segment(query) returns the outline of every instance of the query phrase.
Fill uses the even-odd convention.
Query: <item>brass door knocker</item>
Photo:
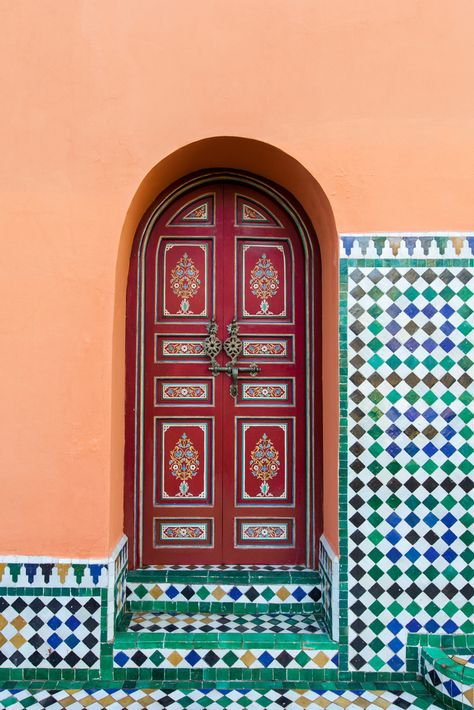
[[[223,347],[221,341],[217,336],[218,327],[213,318],[208,326],[208,336],[204,342],[204,348],[205,354],[209,357],[211,362],[210,370],[216,377],[220,372],[224,372],[231,378],[230,393],[233,398],[236,398],[238,393],[238,386],[239,372],[248,372],[251,377],[255,377],[260,370],[259,366],[255,362],[247,366],[238,364],[238,358],[241,353],[244,345],[238,335],[239,326],[234,318],[228,326],[229,336],[224,342]],[[230,361],[224,366],[219,366],[216,361],[216,357],[223,348]]]

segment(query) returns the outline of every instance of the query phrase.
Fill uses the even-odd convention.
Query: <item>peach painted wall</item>
[[[0,78],[2,90],[0,179],[2,254],[2,335],[1,484],[0,553],[103,556],[112,549],[122,530],[123,380],[123,318],[126,266],[133,233],[146,197],[178,169],[179,161],[166,162],[179,149],[211,136],[240,136],[273,146],[295,162],[294,180],[305,170],[316,180],[332,209],[317,218],[324,201],[318,191],[296,186],[312,219],[341,232],[472,230],[474,67],[472,48],[473,4],[471,0],[243,0],[137,0],[0,0],[2,27]],[[335,479],[326,492],[327,536],[336,545],[334,507]],[[336,442],[334,401],[326,436]],[[257,153],[250,152],[240,160],[258,166]],[[188,150],[182,168],[193,165],[192,150]],[[262,173],[276,170],[262,160]],[[335,466],[333,448],[326,463]],[[325,316],[335,329],[330,307]]]

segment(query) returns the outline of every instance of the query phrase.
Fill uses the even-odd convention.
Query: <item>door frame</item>
[[[141,220],[133,240],[128,277],[126,302],[125,419],[124,486],[124,528],[129,540],[129,567],[134,569],[142,566],[143,478],[144,474],[143,455],[143,408],[144,362],[143,332],[144,326],[144,280],[146,247],[155,223],[172,202],[191,190],[216,181],[238,183],[258,190],[277,202],[285,211],[294,224],[303,246],[305,279],[305,322],[306,356],[305,360],[307,388],[306,409],[306,565],[311,568],[317,568],[319,541],[323,529],[322,420],[322,387],[321,370],[322,348],[321,299],[321,261],[318,241],[313,226],[301,206],[292,195],[279,186],[253,174],[231,169],[212,169],[189,175],[170,186],[151,205]]]

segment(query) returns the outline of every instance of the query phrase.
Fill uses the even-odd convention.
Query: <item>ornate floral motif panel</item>
[[[213,437],[213,420],[181,420],[167,421],[156,417],[155,428],[155,505],[207,505],[212,504],[213,494],[213,459],[212,455]]]
[[[210,319],[213,309],[213,244],[212,239],[201,240],[182,237],[178,239],[162,238],[159,242],[157,251],[156,288],[156,320],[167,319],[179,320],[184,319]]]
[[[293,420],[244,420],[238,419],[237,424],[236,499],[237,505],[246,505],[258,503],[258,505],[273,505],[277,502],[281,505],[292,505],[294,501],[293,485],[294,477],[293,430]]]
[[[237,243],[237,310],[240,320],[251,319],[278,321],[291,321],[293,316],[292,289],[293,278],[291,250],[287,240],[269,240],[263,243],[261,240],[239,239]]]

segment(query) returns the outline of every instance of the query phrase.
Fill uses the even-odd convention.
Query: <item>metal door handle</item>
[[[259,366],[255,362],[247,366],[239,364],[237,360],[243,348],[243,344],[238,335],[238,326],[235,317],[229,326],[228,324],[229,337],[222,343],[217,334],[218,327],[213,318],[208,325],[208,336],[204,342],[204,350],[206,355],[210,358],[211,364],[209,369],[215,377],[221,372],[225,372],[231,378],[230,393],[232,397],[236,398],[238,393],[238,386],[239,372],[248,372],[251,377],[255,377],[260,370]],[[230,359],[225,366],[219,366],[215,359],[222,349],[222,346],[227,355]]]

